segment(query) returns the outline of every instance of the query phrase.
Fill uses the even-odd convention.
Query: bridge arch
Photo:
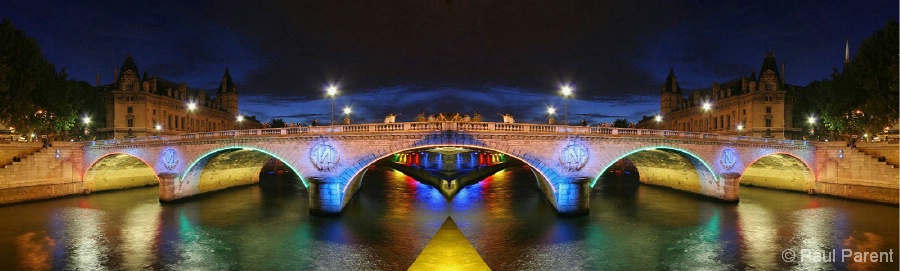
[[[344,205],[350,200],[346,195],[352,195],[358,189],[361,184],[361,174],[365,174],[368,167],[378,161],[395,154],[409,151],[433,148],[446,147],[456,147],[490,151],[507,155],[524,163],[530,167],[535,174],[537,181],[538,188],[542,190],[549,201],[556,207],[557,203],[556,188],[552,178],[555,174],[541,162],[535,159],[526,159],[529,154],[516,151],[505,151],[498,148],[475,143],[470,144],[460,143],[448,143],[444,144],[415,144],[392,150],[392,151],[379,154],[369,153],[367,162],[361,163],[361,167],[350,174],[342,181],[343,186],[341,188],[345,196]]]
[[[756,158],[747,164],[742,173],[739,182],[744,185],[798,191],[808,191],[813,188],[816,178],[812,167],[800,157],[790,152],[777,151]]]
[[[307,181],[290,161],[272,151],[250,146],[236,146],[232,145],[213,149],[198,156],[189,164],[179,178],[184,183],[190,184],[194,195],[236,186],[257,183],[262,169],[269,160],[276,159],[282,162],[287,166],[298,176],[305,187],[309,187]]]
[[[627,158],[637,169],[641,183],[668,187],[679,190],[701,194],[707,194],[711,187],[718,183],[719,179],[712,167],[700,156],[690,151],[681,148],[669,146],[658,146],[654,147],[641,147],[625,151],[601,166],[601,170],[589,186],[593,188],[601,175],[606,172],[616,163]]]
[[[156,172],[150,163],[139,157],[125,152],[113,152],[104,155],[91,162],[83,174],[82,179],[86,192],[102,191],[145,186],[151,186],[158,185],[160,182]]]
[[[505,151],[494,148],[472,144],[435,144],[433,145],[422,145],[406,147],[401,149],[394,150],[393,152],[385,153],[378,155],[373,153],[369,154],[375,158],[363,165],[361,169],[355,171],[351,176],[355,177],[359,174],[364,172],[366,168],[367,168],[376,162],[395,154],[415,150],[443,147],[457,147],[491,151],[510,156],[521,161],[532,168],[546,181],[550,184],[546,173],[538,169],[533,163],[526,160],[518,155]],[[352,184],[348,182],[343,189],[345,189]]]

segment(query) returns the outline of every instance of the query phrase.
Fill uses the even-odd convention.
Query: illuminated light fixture
[[[657,122],[661,122],[662,120],[662,116],[660,115],[656,115],[655,117],[655,121]]]
[[[555,114],[555,108],[551,107],[548,107],[547,112],[552,115],[553,114]]]
[[[157,124],[156,126],[155,124],[155,129],[158,131],[162,129],[161,125]]]
[[[238,115],[236,118],[238,122],[242,122],[244,120],[244,116],[242,115]]]
[[[189,108],[187,109],[192,111],[196,109],[196,103],[192,102],[191,102],[189,103],[188,103],[187,107]]]
[[[737,128],[738,131],[743,130],[744,126],[742,125],[738,125]]]
[[[561,91],[564,96],[568,96],[572,94],[573,90],[570,85],[564,85],[561,89]]]
[[[816,122],[816,118],[814,117],[809,117],[808,121],[810,124],[814,124]]]
[[[89,117],[85,117],[82,119],[84,124],[88,124],[90,123],[90,119]]]
[[[711,103],[707,102],[704,102],[703,105],[703,110],[707,111],[711,109]]]
[[[344,114],[349,115],[351,112],[352,111],[350,107],[345,107],[343,110]]]

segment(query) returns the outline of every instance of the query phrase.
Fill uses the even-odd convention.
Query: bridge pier
[[[342,190],[343,186],[341,182],[330,180],[323,178],[310,177],[312,178],[307,178],[309,195],[309,210],[310,214],[327,216],[338,215],[343,210],[344,195]]]
[[[176,200],[179,198],[176,194],[176,184],[178,175],[173,173],[163,173],[157,175],[159,180],[159,191],[160,189],[159,198],[159,202],[168,202]]]
[[[563,215],[580,215],[589,213],[591,187],[590,186],[592,179],[588,177],[574,177],[572,178],[566,178],[556,183],[556,200],[555,205],[557,212]]]
[[[723,187],[723,191],[721,199],[728,201],[732,201],[736,202],[739,201],[739,182],[741,178],[741,174],[733,173],[728,173],[720,175],[720,183]]]

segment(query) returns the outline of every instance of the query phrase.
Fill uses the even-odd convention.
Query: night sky
[[[380,121],[388,113],[402,113],[398,121],[411,121],[419,111],[470,113],[476,109],[493,122],[502,119],[495,113],[512,113],[518,122],[544,122],[548,105],[556,108],[561,121],[564,101],[559,92],[560,85],[569,82],[576,88],[569,105],[572,123],[585,117],[591,124],[623,117],[636,122],[641,116],[659,113],[659,91],[671,65],[684,89],[699,89],[759,71],[766,50],[774,51],[779,64],[786,64],[786,83],[801,85],[826,77],[843,62],[845,41],[849,39],[852,58],[861,41],[889,20],[897,20],[898,1],[671,1],[665,4],[654,1],[477,1],[447,0],[363,1],[287,1],[258,4],[253,1],[145,1],[0,1],[0,15],[37,40],[47,59],[59,68],[65,67],[70,77],[94,83],[99,73],[101,84],[111,84],[114,72],[128,55],[133,56],[140,70],[193,88],[216,89],[226,66],[238,85],[241,112],[266,121],[273,117],[308,123],[313,118],[327,121],[330,104],[323,89],[333,82],[341,88],[335,102],[336,116],[344,106],[352,106],[354,123]]]

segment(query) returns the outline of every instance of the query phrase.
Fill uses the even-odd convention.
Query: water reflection
[[[532,172],[519,166],[506,169],[462,190],[452,201],[447,201],[438,190],[389,168],[370,169],[356,198],[347,207],[343,215],[336,217],[317,217],[308,215],[308,196],[300,181],[283,175],[264,176],[260,185],[227,190],[176,204],[158,204],[158,188],[144,188],[0,207],[0,217],[13,218],[14,223],[0,223],[0,267],[16,270],[110,269],[117,270],[165,269],[240,270],[406,270],[449,214],[490,267],[495,270],[586,270],[609,269],[648,270],[668,269],[693,270],[752,269],[849,269],[868,270],[897,269],[897,263],[786,263],[780,258],[783,249],[852,249],[856,251],[886,251],[893,248],[898,254],[898,215],[895,207],[755,188],[742,187],[740,204],[723,203],[690,194],[638,184],[635,175],[604,176],[592,192],[589,215],[578,217],[558,217],[536,186]]]

